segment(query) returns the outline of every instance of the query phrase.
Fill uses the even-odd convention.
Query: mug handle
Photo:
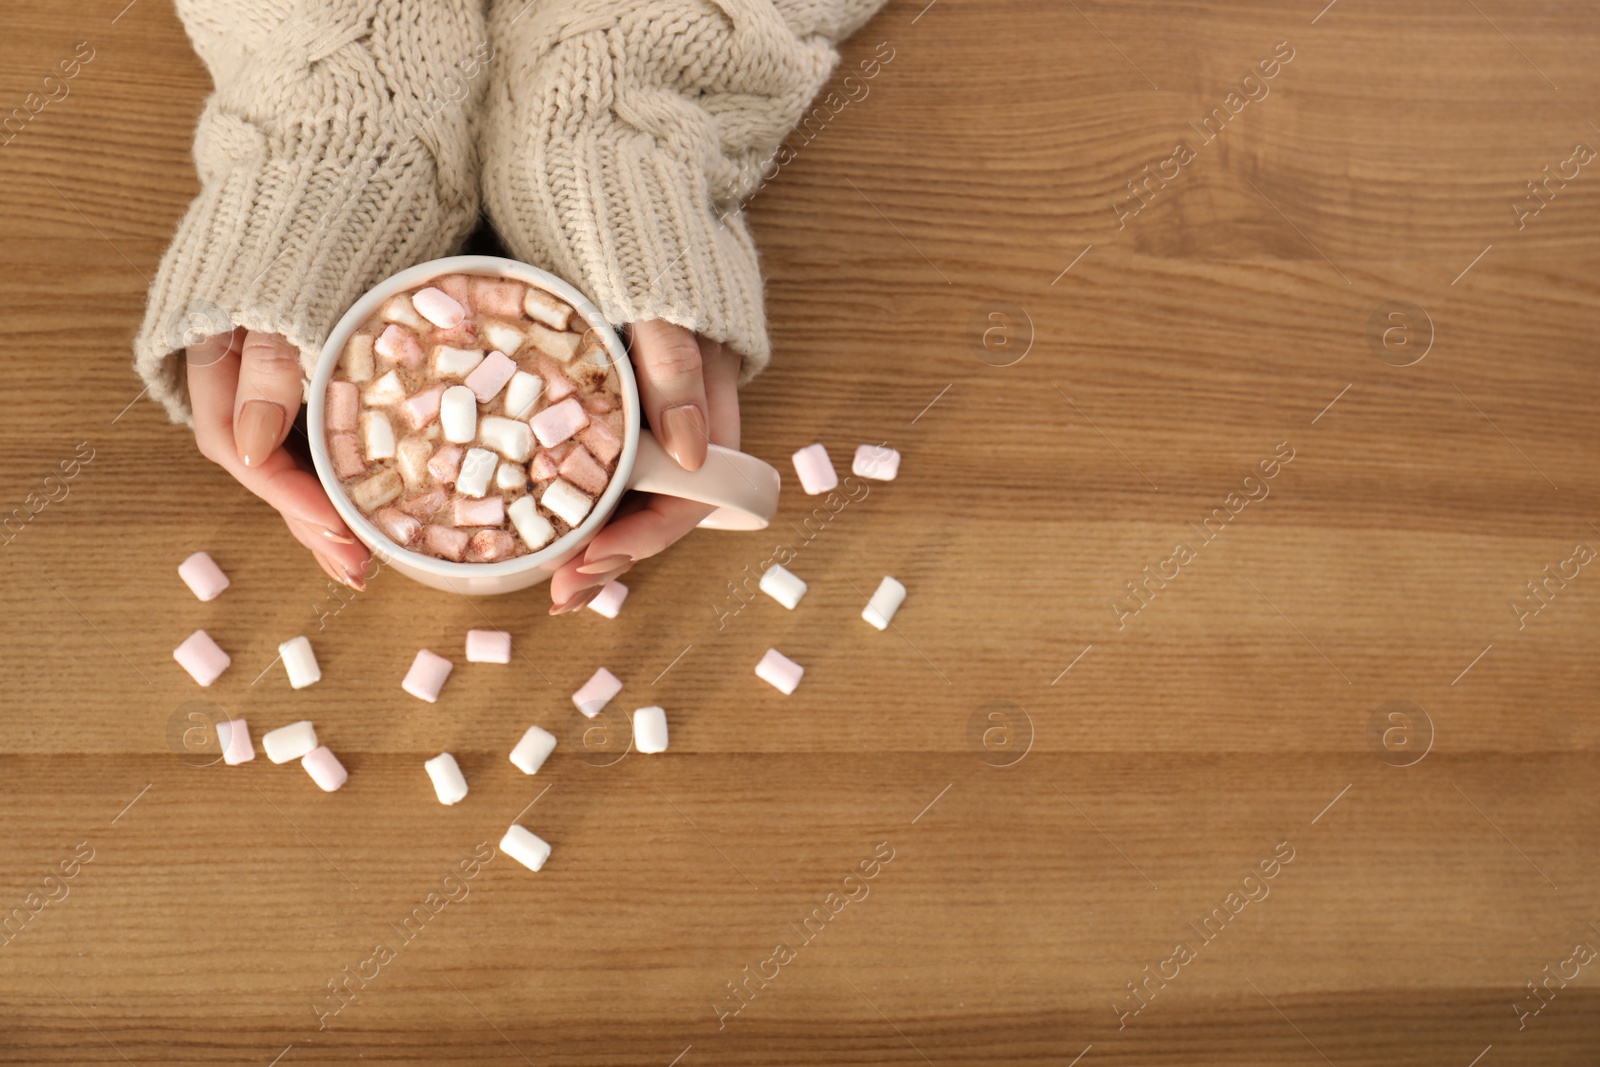
[[[698,524],[702,528],[751,531],[767,528],[776,511],[780,489],[780,475],[772,466],[750,455],[713,444],[708,445],[706,461],[698,471],[691,472],[684,469],[672,458],[647,430],[639,434],[637,451],[627,489],[674,496],[716,506],[716,510]]]

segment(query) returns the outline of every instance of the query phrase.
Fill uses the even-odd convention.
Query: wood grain
[[[1600,309],[1600,171],[1586,166],[1518,230],[1510,205],[1582,143],[1600,147],[1600,14],[1557,0],[1002,2],[896,0],[847,46],[838,79],[886,41],[894,52],[863,97],[791,143],[795,157],[755,200],[777,357],[745,395],[745,447],[786,469],[781,521],[761,535],[698,535],[635,570],[622,618],[545,619],[538,595],[468,602],[382,575],[365,596],[340,598],[267,510],[206,462],[140,393],[127,356],[147,280],[195,185],[188,140],[209,84],[167,4],[113,2],[12,12],[0,104],[15,106],[84,38],[97,58],[5,147],[3,508],[19,507],[82,442],[95,458],[0,551],[7,712],[0,723],[0,917],[79,851],[75,875],[0,948],[0,1063],[1006,1064],[1537,1065],[1590,1063],[1600,1042],[1600,964],[1535,1000],[1528,989],[1600,937],[1596,574],[1586,566],[1519,620],[1528,584],[1600,539],[1594,328]],[[211,767],[183,745],[187,715],[220,709],[262,730],[308,717],[352,771],[347,788],[324,797],[292,766]],[[619,705],[667,707],[673,746],[665,757],[587,758],[567,695],[601,662],[628,683]],[[858,442],[887,442],[905,455],[902,474],[812,526],[786,456],[816,439],[843,465]],[[489,623],[515,632],[512,666],[459,668],[440,705],[421,707],[397,686],[417,647],[459,655],[464,630]],[[464,882],[445,878],[522,813],[556,851],[537,877],[498,855]],[[811,590],[796,613],[728,592],[786,544]],[[1283,41],[1295,55],[1209,144],[1193,128]],[[170,649],[200,626],[233,655],[233,669],[202,693],[172,663]],[[326,681],[294,694],[272,662],[278,641],[310,633]],[[209,550],[234,581],[219,601],[197,604],[173,571],[197,547]],[[460,758],[473,794],[450,810],[432,800],[421,760],[446,749]],[[525,780],[504,754],[531,721],[563,739],[547,771]],[[1195,155],[1119,228],[1117,203],[1184,138]],[[856,615],[884,573],[911,589],[894,631],[873,633]],[[808,668],[798,693],[782,699],[750,673],[773,645]],[[328,985],[362,967],[382,942],[393,956],[327,1019]],[[794,955],[731,998],[782,941]],[[1416,706],[1384,748],[1390,701]],[[1295,457],[1265,480],[1258,465],[1283,447]],[[1412,348],[1370,340],[1399,323]]]

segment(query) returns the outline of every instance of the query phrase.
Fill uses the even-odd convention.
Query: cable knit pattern
[[[482,114],[483,196],[491,218],[515,255],[565,277],[582,288],[615,323],[662,318],[730,345],[745,355],[744,381],[760,371],[770,357],[756,251],[740,207],[761,183],[763,170],[834,67],[837,43],[878,10],[883,0],[494,0],[489,29],[497,54]]]
[[[136,369],[176,421],[190,422],[182,347],[237,326],[282,334],[299,349],[308,374],[332,324],[367,288],[403,267],[457,250],[478,216],[477,169],[471,129],[489,49],[481,0],[179,0],[179,12],[216,85],[198,124],[193,151],[201,186],[161,263],[134,346]]]

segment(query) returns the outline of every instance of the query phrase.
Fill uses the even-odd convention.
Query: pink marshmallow
[[[466,657],[469,662],[506,664],[510,662],[511,646],[511,636],[509,632],[489,630],[469,630],[466,640]]]
[[[431,523],[423,528],[423,544],[430,553],[451,561],[460,562],[464,561],[470,535],[466,531]]]
[[[505,521],[504,500],[498,496],[489,496],[479,499],[460,497],[454,498],[452,521],[456,527],[496,526],[501,524]]]
[[[529,474],[531,479],[536,482],[544,482],[556,478],[558,474],[558,464],[549,451],[540,450],[533,458],[529,467]]]
[[[606,423],[599,420],[592,419],[589,424],[578,436],[578,440],[600,463],[608,465],[616,460],[622,448],[621,440]]]
[[[510,532],[498,529],[481,529],[471,534],[467,548],[467,562],[496,562],[511,557],[516,552],[516,539]]]
[[[516,373],[518,369],[517,363],[500,351],[491,351],[479,365],[463,379],[463,384],[471,389],[480,403],[487,403],[499,393]]]
[[[596,393],[583,398],[582,402],[585,410],[593,414],[605,414],[617,410],[617,402],[610,395],[603,393]]]
[[[402,688],[409,694],[433,704],[453,668],[452,662],[426,649],[421,649],[417,654],[402,684]]]
[[[774,649],[769,649],[755,668],[755,674],[787,695],[792,694],[803,676],[804,668]]]
[[[374,350],[392,364],[408,367],[417,367],[422,364],[424,357],[423,349],[417,337],[403,326],[391,322],[374,342]]]
[[[572,695],[573,702],[586,717],[593,718],[623,689],[623,683],[605,667],[600,667],[581,688]]]
[[[530,426],[542,445],[549,447],[565,441],[585,426],[589,420],[580,403],[570,397],[535,414],[530,420]]]
[[[430,286],[420,290],[412,295],[412,302],[417,312],[434,325],[442,329],[452,329],[460,325],[467,315],[463,305],[441,290]]]
[[[336,476],[342,479],[348,479],[364,473],[368,468],[361,445],[356,435],[352,433],[341,433],[332,436],[329,440],[328,448]]]
[[[566,374],[559,363],[547,357],[541,356],[537,362],[537,373],[545,382],[545,397],[553,403],[571,396],[577,391],[577,386]]]
[[[461,274],[453,274],[444,276],[434,280],[434,285],[464,307],[469,303],[468,286],[469,281],[468,276]]]
[[[219,734],[226,730],[223,758],[225,765],[237,765],[253,760],[256,754],[249,732],[247,721],[242,718],[219,724]]]
[[[231,659],[204,630],[197,630],[174,651],[174,658],[193,678],[201,686],[210,686],[231,663]]]
[[[863,444],[857,448],[852,465],[852,472],[858,476],[881,481],[891,481],[896,478],[901,457],[897,451],[886,447]]]
[[[403,415],[411,428],[419,430],[425,428],[438,417],[442,397],[448,386],[444,384],[437,384],[406,399],[400,404]]]
[[[793,462],[804,492],[810,495],[816,495],[834,489],[838,483],[837,475],[832,463],[823,445],[818,443],[799,450],[793,454]]]
[[[318,786],[325,792],[337,791],[348,779],[348,773],[331,751],[325,746],[319,746],[301,758],[301,764]]]
[[[579,445],[570,451],[559,465],[558,472],[561,477],[594,496],[600,496],[609,481],[609,474],[583,446]]]
[[[427,468],[431,476],[440,484],[451,484],[456,480],[464,454],[463,447],[455,444],[447,444],[440,447],[429,459]]]
[[[359,389],[354,382],[336,380],[329,383],[325,399],[325,420],[328,430],[338,432],[353,432],[357,429],[359,413]]]
[[[601,591],[586,607],[609,619],[616,619],[622,604],[628,595],[628,587],[613,579]]]
[[[429,520],[448,504],[448,496],[442,489],[434,488],[402,500],[397,505],[400,510],[416,519]]]
[[[522,302],[525,291],[524,285],[519,282],[488,278],[473,278],[471,282],[472,302],[478,312],[494,317],[515,321],[523,315]]]
[[[229,579],[206,552],[200,551],[189,556],[178,568],[179,576],[197,597],[200,601],[207,602],[213,600],[230,584]]]
[[[417,519],[394,507],[384,507],[373,516],[374,521],[388,538],[403,547],[408,547],[421,535],[422,523]]]

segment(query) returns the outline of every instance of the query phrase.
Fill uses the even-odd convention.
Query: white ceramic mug
[[[550,273],[516,261],[492,256],[466,255],[430,261],[405,269],[374,287],[345,313],[326,340],[310,384],[306,420],[315,470],[342,519],[375,556],[412,579],[439,590],[477,595],[495,595],[521,590],[546,580],[564,563],[578,555],[610,518],[625,491],[633,490],[677,496],[716,506],[700,526],[728,530],[765,529],[776,510],[780,484],[779,472],[765,462],[740,452],[710,444],[705,464],[696,472],[687,472],[670,457],[642,423],[639,393],[632,367],[618,334],[585,295]],[[349,339],[389,297],[450,273],[509,278],[551,293],[573,307],[606,347],[620,380],[625,423],[624,443],[610,482],[583,523],[536,552],[493,563],[458,563],[414,552],[390,541],[348,498],[333,472],[327,448],[324,418],[327,385]]]

